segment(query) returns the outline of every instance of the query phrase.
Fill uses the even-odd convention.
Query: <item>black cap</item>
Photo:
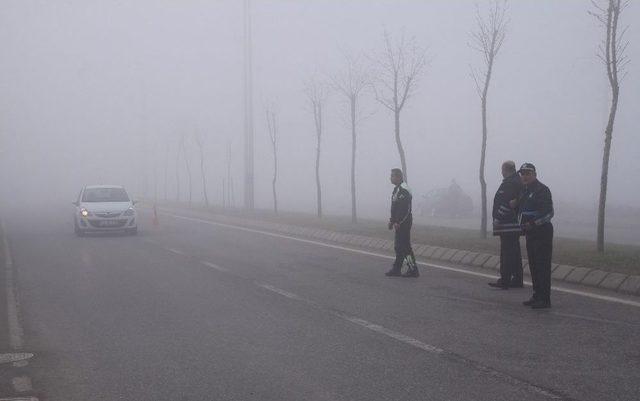
[[[518,173],[520,173],[524,171],[533,171],[535,174],[536,170],[535,166],[531,163],[524,163],[524,165],[523,163],[518,171]]]

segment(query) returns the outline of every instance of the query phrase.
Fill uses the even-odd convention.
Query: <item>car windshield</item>
[[[86,188],[83,194],[82,201],[85,202],[128,202],[129,198],[126,192],[123,188]]]

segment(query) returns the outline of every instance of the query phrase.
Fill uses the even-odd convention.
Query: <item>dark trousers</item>
[[[514,233],[504,233],[500,235],[500,268],[501,282],[505,284],[513,284],[522,285],[523,281],[523,271],[521,251],[519,238],[521,234],[516,232]]]
[[[551,223],[547,223],[537,227],[526,233],[526,246],[532,280],[533,290],[533,299],[545,302],[550,302],[551,272],[552,245],[553,241],[553,227]]]
[[[410,255],[413,257],[414,256],[410,240],[410,234],[412,223],[413,222],[409,220],[400,225],[395,231],[394,243],[394,247],[396,255],[396,258],[393,265],[394,269],[400,269],[402,266],[406,257]]]

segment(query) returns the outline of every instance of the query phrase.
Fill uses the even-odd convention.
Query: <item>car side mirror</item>
[[[71,203],[75,206],[79,206],[79,202],[75,201]]]
[[[132,205],[135,205],[140,202],[136,200],[133,200],[132,203]]]

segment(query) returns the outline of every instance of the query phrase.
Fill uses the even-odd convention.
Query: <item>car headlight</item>
[[[80,215],[84,217],[86,217],[90,215],[90,213],[87,209],[83,208],[80,211]]]
[[[135,215],[135,210],[134,208],[130,208],[126,210],[123,215],[126,216],[131,216]]]

